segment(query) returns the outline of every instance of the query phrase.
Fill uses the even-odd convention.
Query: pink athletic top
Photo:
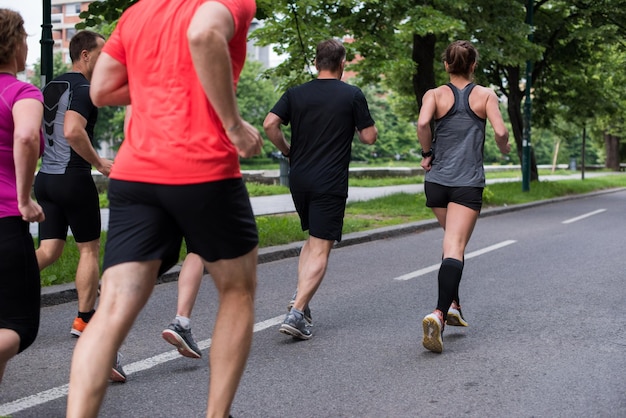
[[[35,86],[18,80],[10,74],[0,73],[0,218],[15,216],[21,216],[18,209],[17,198],[15,164],[13,156],[14,142],[14,124],[12,111],[15,103],[20,100],[27,99],[35,99],[43,103],[43,97],[41,91]],[[43,131],[40,135],[40,150],[43,151],[44,144]]]
[[[194,68],[187,40],[187,29],[196,11],[206,0],[142,0],[125,11],[103,51],[127,67],[132,110],[128,131],[113,165],[110,177],[114,179],[160,184],[193,184],[241,177],[237,150],[226,135],[221,122],[204,92]],[[235,33],[229,44],[235,88],[246,58],[246,45],[248,29],[256,9],[254,0],[217,0],[230,10],[235,26]]]

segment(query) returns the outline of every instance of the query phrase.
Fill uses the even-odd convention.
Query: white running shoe
[[[442,335],[444,326],[443,315],[440,311],[436,310],[434,312],[424,317],[423,322],[423,329],[424,333],[423,340],[423,346],[430,351],[437,353],[441,353],[443,350],[443,346]]]

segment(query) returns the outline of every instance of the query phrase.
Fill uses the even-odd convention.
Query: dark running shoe
[[[194,340],[190,329],[185,329],[177,323],[174,322],[169,324],[167,329],[162,332],[162,337],[169,343],[177,347],[180,354],[186,357],[198,359],[202,357],[202,353]]]
[[[447,314],[446,325],[467,327],[468,325],[464,318],[462,314],[461,308],[458,304],[456,308],[452,306],[449,309]]]
[[[114,382],[125,383],[127,378],[126,374],[123,369],[120,362],[121,358],[121,354],[118,352],[117,354],[115,363],[111,371],[110,380]]]
[[[304,313],[304,318],[308,323],[308,324],[312,325],[312,320],[311,311],[308,304],[305,306]],[[287,308],[288,312],[290,311],[295,303],[295,301],[297,293],[294,293],[294,294],[291,300],[288,304]]]
[[[311,331],[311,326],[307,322],[304,317],[298,318],[295,314],[290,311],[286,316],[286,317],[279,329],[279,332],[289,335],[293,337],[302,340],[306,340],[310,339],[313,335]]]

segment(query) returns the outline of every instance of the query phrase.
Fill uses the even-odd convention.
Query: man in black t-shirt
[[[69,227],[71,229],[79,251],[79,259],[75,281],[78,298],[78,313],[72,325],[71,334],[79,337],[94,312],[99,282],[99,255],[101,224],[98,193],[91,174],[92,165],[106,177],[110,172],[112,161],[99,157],[94,146],[94,129],[99,111],[93,104],[89,96],[90,80],[96,61],[105,42],[103,35],[88,31],[80,31],[72,39],[69,47],[73,70],[56,78],[46,85],[43,91],[44,99],[44,127],[45,145],[41,168],[35,180],[35,194],[46,215],[46,219],[39,227],[40,245],[36,252],[40,271],[53,263],[62,255]]]
[[[312,337],[311,327],[312,321],[308,305],[324,277],[330,252],[335,241],[340,241],[348,189],[348,170],[351,153],[351,145],[355,132],[362,143],[373,144],[377,138],[377,132],[364,95],[359,88],[342,82],[346,51],[341,42],[332,39],[320,42],[317,46],[315,62],[318,73],[317,79],[287,90],[271,110],[264,122],[264,129],[269,139],[290,161],[289,183],[293,200],[301,221],[303,231],[309,230],[309,237],[302,248],[299,261],[297,290],[288,307],[289,311],[279,331],[295,338],[306,340]],[[291,140],[287,143],[280,125],[291,125]]]

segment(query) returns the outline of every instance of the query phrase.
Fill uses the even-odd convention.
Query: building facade
[[[51,0],[51,13],[52,35],[54,42],[53,53],[62,53],[63,61],[67,64],[71,63],[69,52],[69,44],[76,31],[75,25],[81,21],[79,15],[82,11],[86,11],[91,2],[82,2],[74,0]]]

